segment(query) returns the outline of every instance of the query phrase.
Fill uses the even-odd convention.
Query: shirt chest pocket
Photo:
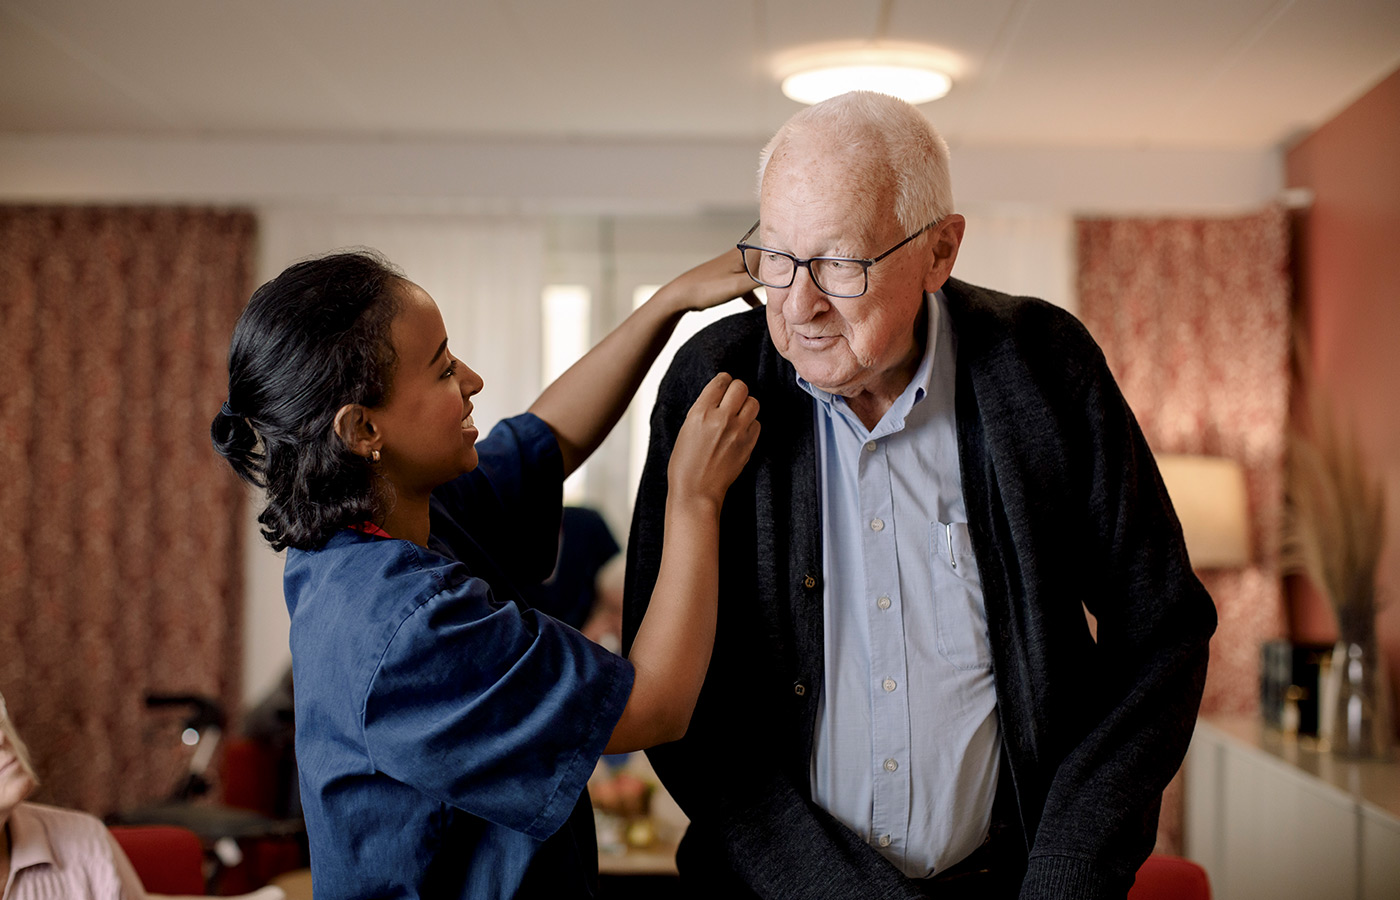
[[[932,585],[938,650],[947,662],[958,669],[985,669],[991,667],[991,658],[982,588],[969,537],[967,524],[960,522],[935,522],[931,524],[929,545],[932,558]]]

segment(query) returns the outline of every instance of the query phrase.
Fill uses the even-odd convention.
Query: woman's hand
[[[597,447],[620,418],[648,370],[687,310],[708,308],[741,296],[752,305],[759,305],[751,290],[756,284],[747,276],[738,249],[733,249],[686,272],[664,286],[542,393],[530,409],[551,427],[559,443],[566,476],[575,470]]]
[[[649,302],[658,302],[671,311],[696,311],[719,305],[733,299],[742,298],[752,307],[761,305],[753,290],[756,285],[746,272],[741,254],[735,247],[687,271],[657,290]]]
[[[704,388],[691,408],[679,432],[668,466],[669,502],[684,503],[699,500],[713,503],[715,512],[721,507],[726,492],[747,461],[756,443],[760,428],[757,418],[759,402],[749,395],[746,385],[726,373],[720,373]]]

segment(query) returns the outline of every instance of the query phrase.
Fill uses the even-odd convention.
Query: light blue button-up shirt
[[[872,430],[867,430],[844,399],[797,380],[815,398],[824,552],[825,680],[817,714],[811,777],[813,799],[911,877],[928,877],[957,863],[983,843],[988,831],[998,771],[1000,739],[983,596],[969,540],[960,478],[954,408],[955,349],[941,292],[928,298],[928,347],[911,383]]]

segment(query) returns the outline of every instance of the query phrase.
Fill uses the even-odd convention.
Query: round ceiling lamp
[[[829,45],[792,51],[778,58],[775,67],[784,94],[795,101],[810,105],[851,90],[870,90],[898,97],[916,105],[933,101],[947,95],[952,85],[951,67],[947,54],[919,45],[862,43],[857,45]]]
[[[951,87],[951,78],[943,72],[906,66],[886,65],[846,65],[824,67],[798,72],[783,79],[781,89],[786,96],[801,103],[812,104],[852,90],[867,90],[891,95],[916,105],[933,101],[946,95]]]

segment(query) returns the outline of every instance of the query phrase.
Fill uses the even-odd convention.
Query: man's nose
[[[812,277],[810,269],[804,266],[799,268],[784,300],[783,307],[784,316],[792,322],[799,323],[811,320],[830,307],[830,297],[819,289]]]

